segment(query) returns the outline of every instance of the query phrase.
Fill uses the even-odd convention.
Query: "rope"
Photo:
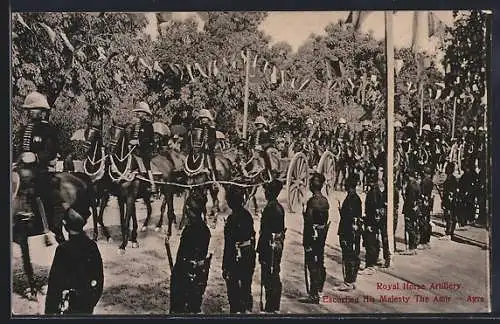
[[[193,188],[203,186],[214,184],[232,185],[245,188],[253,187],[257,187],[265,184],[270,182],[271,181],[266,181],[255,184],[243,184],[230,181],[217,181],[213,180],[204,182],[202,183],[190,185],[181,184],[172,182],[168,182],[160,181],[155,180],[154,183],[157,184],[168,185],[191,189],[189,188]],[[150,179],[147,179],[139,175],[136,175],[136,178],[146,181],[150,182]]]

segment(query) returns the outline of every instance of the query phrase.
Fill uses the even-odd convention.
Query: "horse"
[[[347,178],[351,173],[354,169],[355,162],[353,149],[346,143],[342,142],[338,142],[332,146],[332,151],[335,157],[335,173],[334,188],[341,191]]]
[[[33,162],[28,162],[21,156],[21,162],[15,165],[12,174],[12,210],[13,240],[20,246],[21,250],[24,271],[28,281],[27,295],[29,299],[36,298],[37,290],[35,283],[28,242],[29,237],[41,235],[45,235],[45,246],[53,245],[48,236],[49,230],[55,234],[57,242],[61,243],[64,239],[61,219],[63,212],[55,213],[57,207],[60,211],[64,204],[74,207],[77,202],[79,212],[83,211],[87,212],[95,208],[95,194],[92,186],[74,175],[66,172],[48,175],[50,181],[46,192],[48,201],[42,201],[39,197],[35,197],[34,181],[37,181],[35,167]],[[47,204],[54,206],[53,210],[46,210]]]

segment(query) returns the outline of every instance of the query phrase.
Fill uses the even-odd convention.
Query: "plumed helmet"
[[[425,124],[422,129],[422,130],[431,131],[431,128],[429,124]]]
[[[258,116],[258,118],[257,116],[254,122],[255,125],[260,124],[265,125],[263,126],[268,126],[266,119],[262,116]]]
[[[441,131],[441,126],[440,125],[436,125],[434,129],[436,130],[434,131]]]
[[[213,121],[213,118],[209,110],[205,109],[201,109],[198,114],[197,118],[199,119],[200,118],[207,118],[211,121]]]
[[[412,123],[411,121],[407,123],[407,127],[412,128],[414,127],[413,121]]]
[[[306,121],[306,125],[313,125],[314,123],[312,119],[310,118],[309,117]]]
[[[341,117],[338,122],[340,124],[345,124],[346,122],[346,120],[345,119]]]
[[[402,127],[402,123],[398,120],[396,122],[395,120],[394,127],[400,127],[401,128]]]
[[[43,109],[50,110],[51,108],[48,103],[47,100],[46,96],[38,92],[34,91],[27,95],[23,104],[22,107],[26,109],[38,109],[42,108]]]
[[[133,110],[133,112],[144,112],[148,114],[148,115],[152,115],[152,113],[149,106],[146,102],[142,101],[138,103],[137,104]]]

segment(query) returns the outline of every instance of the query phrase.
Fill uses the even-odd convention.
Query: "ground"
[[[304,272],[304,257],[302,245],[302,215],[298,213],[286,213],[286,235],[281,274],[283,289],[281,304],[281,314],[351,313],[472,313],[489,311],[489,250],[473,241],[487,242],[488,236],[485,229],[468,228],[468,232],[456,232],[462,237],[466,237],[465,233],[472,233],[475,239],[458,239],[454,241],[446,241],[437,239],[444,233],[440,219],[435,219],[430,250],[420,250],[417,256],[393,255],[392,266],[388,269],[379,269],[372,275],[359,275],[355,291],[348,293],[335,292],[334,287],[342,283],[341,253],[337,233],[339,217],[337,202],[344,199],[346,193],[336,192],[330,198],[330,229],[325,250],[325,263],[327,274],[323,298],[319,305],[303,304],[298,300],[305,295]],[[123,315],[169,314],[169,280],[170,274],[164,242],[164,234],[157,232],[152,227],[145,232],[139,232],[139,248],[133,248],[129,245],[125,255],[118,255],[119,227],[119,217],[115,200],[111,200],[105,214],[105,222],[110,228],[114,242],[105,242],[102,237],[97,242],[103,258],[105,279],[103,295],[96,307],[94,314]],[[213,231],[209,250],[214,253],[202,309],[205,314],[230,313],[225,284],[222,275],[223,218],[227,216],[227,209],[220,213],[217,227]],[[19,247],[13,243],[12,255],[13,279],[12,309],[14,314],[31,315],[43,313],[44,296],[39,294],[39,303],[30,301],[21,295],[27,285],[23,274]],[[55,247],[42,247],[42,237],[34,237],[29,240],[37,283],[40,287],[46,284]],[[260,267],[257,263],[253,280],[254,313],[259,313],[260,279]],[[400,215],[396,233],[397,250],[405,250],[403,220]],[[171,243],[174,260],[179,240],[178,231],[174,230]],[[142,202],[137,202],[137,212],[140,223],[145,217],[145,209]],[[160,201],[154,201],[152,225],[158,220]],[[177,198],[175,203],[177,216],[181,215],[181,201]],[[257,233],[259,229],[259,218],[254,216],[254,226]],[[279,199],[286,207],[286,195],[284,190]],[[258,194],[260,205],[264,203],[262,193]],[[416,286],[425,285],[425,289],[411,289]],[[89,223],[86,229],[90,234],[91,227]],[[431,289],[437,286],[442,289]]]

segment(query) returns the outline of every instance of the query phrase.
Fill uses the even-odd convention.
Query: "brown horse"
[[[83,213],[86,220],[91,211],[96,214],[95,195],[93,187],[88,185],[88,183],[69,173],[47,174],[47,184],[44,183],[44,190],[46,194],[43,198],[35,196],[35,190],[36,182],[41,180],[36,175],[35,166],[31,162],[25,163],[22,158],[20,162],[14,167],[12,181],[13,188],[12,193],[12,212],[13,240],[20,246],[21,250],[24,271],[28,279],[29,288],[27,293],[29,298],[36,296],[37,292],[35,285],[33,269],[29,251],[28,238],[34,236],[45,235],[45,242],[46,246],[52,245],[47,235],[49,231],[54,233],[58,242],[62,242],[64,238],[62,227],[62,218],[64,212],[56,213],[56,208],[62,211],[62,203],[66,203],[78,212]],[[54,208],[46,208],[52,206]]]

